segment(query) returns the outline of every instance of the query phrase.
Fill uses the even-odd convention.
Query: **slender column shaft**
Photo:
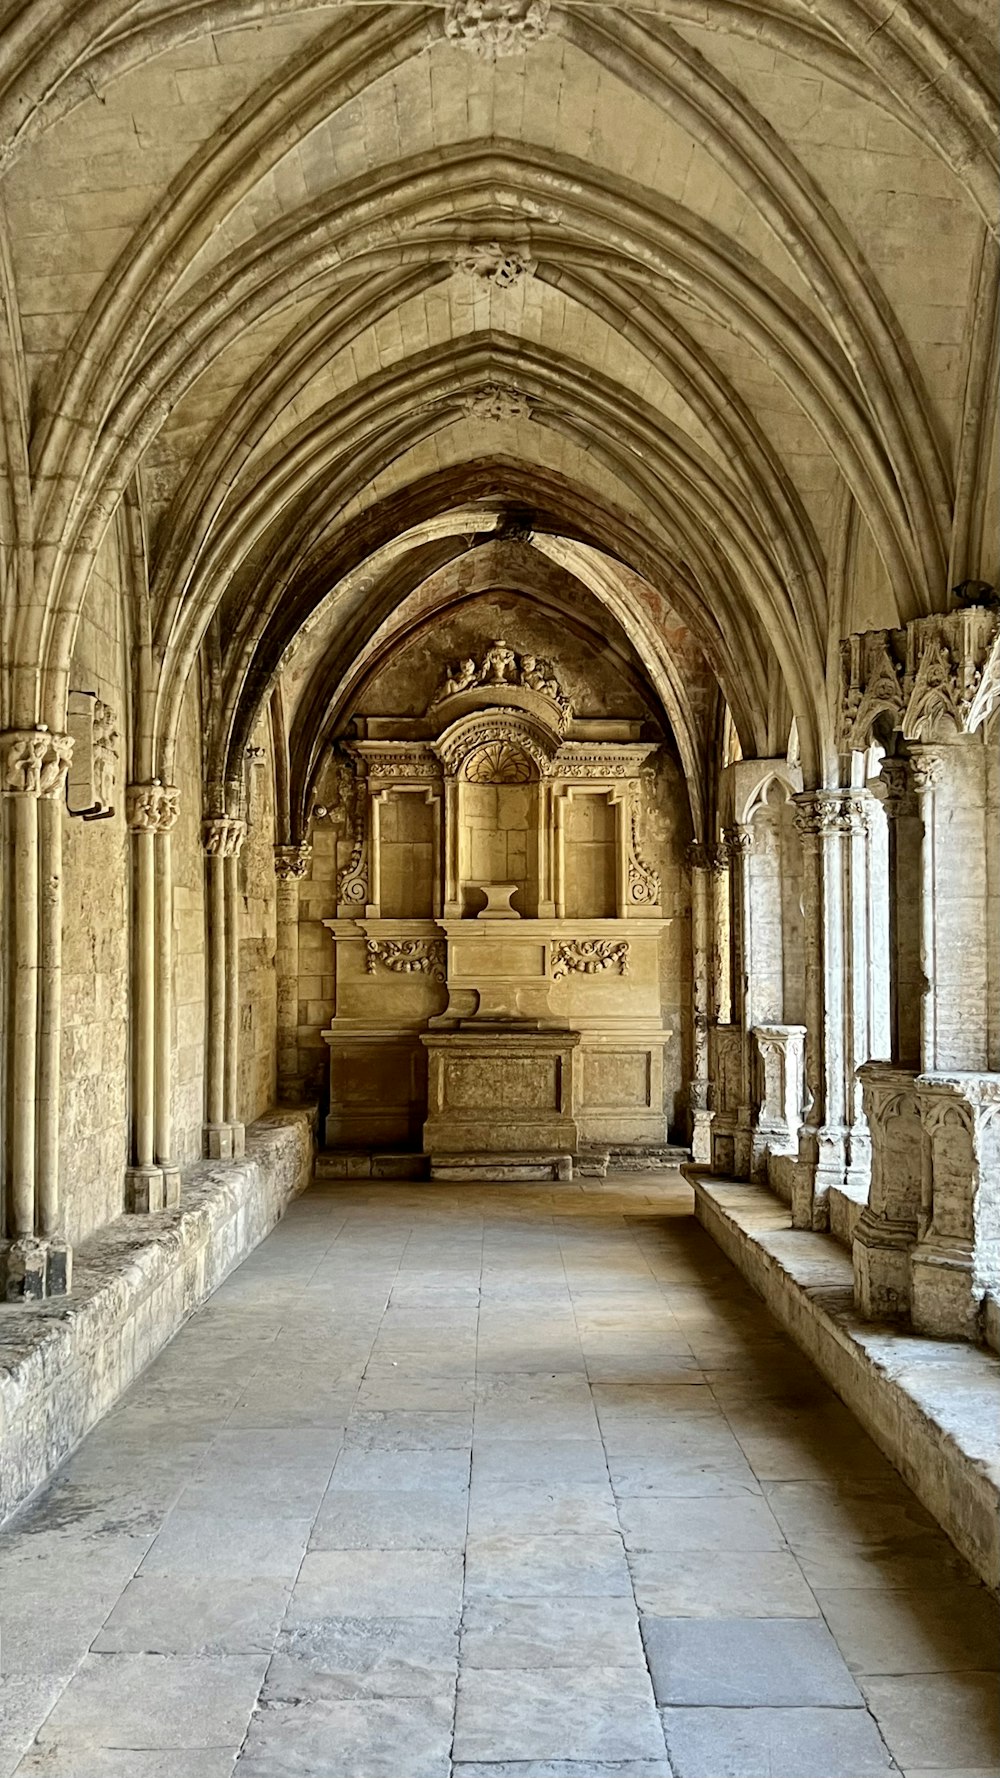
[[[712,934],[712,950],[711,1015],[716,1024],[728,1026],[732,1017],[731,902],[729,855],[728,847],[724,843],[713,848],[711,860]]]
[[[154,1134],[156,1159],[163,1166],[173,1166],[173,1133],[171,1091],[173,966],[172,845],[170,832],[161,830],[155,837],[155,1086]]]
[[[11,1093],[11,1232],[15,1239],[33,1235],[35,1215],[37,998],[38,944],[38,862],[37,833],[38,797],[29,791],[11,796],[14,850]]]
[[[209,854],[207,860],[207,900],[209,952],[209,976],[206,1097],[208,1123],[217,1126],[225,1122],[225,1042],[227,983],[224,858],[216,854]]]
[[[225,1102],[225,1121],[233,1125],[239,1123],[239,1082],[238,1078],[240,1001],[239,992],[239,905],[238,860],[234,854],[224,859],[226,964],[224,1096]]]
[[[63,797],[48,795],[40,797],[38,807],[40,854],[39,951],[39,1002],[37,1112],[37,1232],[47,1239],[58,1233],[60,1209],[59,1165],[60,1068],[62,997],[62,855]]]
[[[138,830],[135,835],[135,921],[134,944],[135,982],[134,1037],[134,1104],[135,1164],[141,1168],[151,1168],[154,1163],[155,1019],[155,877],[154,832]]]

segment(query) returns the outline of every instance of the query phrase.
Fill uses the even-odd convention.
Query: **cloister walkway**
[[[989,1598],[856,1423],[769,1319],[692,1217],[688,1187],[667,1175],[579,1186],[473,1188],[361,1183],[314,1188],[188,1325],[45,1490],[0,1536],[0,1776],[8,1778],[385,1778],[764,1778],[860,1778],[896,1770],[924,1777],[996,1771],[996,1627]]]

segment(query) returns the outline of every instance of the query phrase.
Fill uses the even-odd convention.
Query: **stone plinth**
[[[797,1025],[755,1026],[752,1033],[757,1053],[755,1101],[751,1142],[751,1176],[757,1180],[766,1179],[769,1154],[796,1154],[802,1113],[804,1082],[805,1027]]]
[[[853,1239],[854,1299],[859,1312],[873,1319],[897,1318],[910,1313],[910,1256],[917,1236],[921,1197],[922,1167],[922,1141],[915,1072],[884,1063],[869,1063],[860,1070],[865,1114],[871,1131],[872,1165],[869,1200],[858,1221]]]
[[[516,1167],[518,1177],[550,1178],[562,1157],[572,1157],[578,1148],[578,1129],[573,1113],[575,1060],[580,1038],[579,1032],[509,1024],[423,1033],[421,1039],[428,1059],[428,1116],[424,1128],[424,1149],[430,1157],[432,1177],[441,1176],[437,1168],[461,1166],[464,1178],[507,1177],[509,1167]]]
[[[917,1083],[923,1138],[923,1170],[920,1237],[911,1257],[911,1314],[914,1330],[944,1338],[978,1339],[982,1336],[984,1300],[1000,1285],[1000,1074],[921,1074]]]

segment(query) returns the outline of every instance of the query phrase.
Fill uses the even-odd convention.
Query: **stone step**
[[[365,1178],[407,1180],[422,1180],[428,1177],[429,1164],[427,1155],[410,1151],[329,1150],[317,1153],[314,1176],[317,1181],[340,1179],[360,1179]]]
[[[674,1144],[652,1145],[635,1144],[606,1148],[591,1146],[582,1148],[574,1163],[574,1170],[580,1178],[603,1178],[615,1173],[640,1173],[666,1170],[690,1161],[690,1149]]]

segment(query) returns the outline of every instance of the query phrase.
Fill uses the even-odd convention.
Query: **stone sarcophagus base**
[[[571,1176],[579,1133],[573,1114],[576,1058],[580,1037],[576,1031],[513,1024],[461,1028],[422,1034],[428,1067],[428,1115],[424,1127],[424,1147],[429,1158],[432,1179],[547,1179]]]

